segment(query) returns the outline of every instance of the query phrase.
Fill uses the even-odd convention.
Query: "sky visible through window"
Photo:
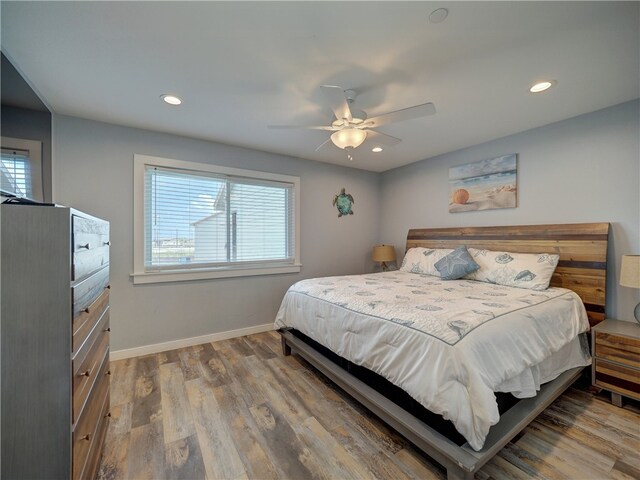
[[[226,181],[219,179],[193,176],[189,177],[170,176],[162,175],[154,175],[152,182],[155,182],[152,204],[152,224],[154,240],[181,238],[186,238],[192,236],[193,224],[213,214],[216,197]]]

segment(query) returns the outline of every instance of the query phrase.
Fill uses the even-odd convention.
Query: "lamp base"
[[[640,303],[638,303],[635,308],[634,311],[635,320],[640,324]]]

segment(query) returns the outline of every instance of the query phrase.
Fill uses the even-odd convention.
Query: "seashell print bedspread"
[[[497,285],[470,280],[446,281],[434,276],[395,271],[373,274],[332,277],[303,280],[291,286],[284,298],[275,322],[276,328],[293,327],[351,361],[377,372],[406,391],[428,409],[451,421],[474,449],[481,449],[490,427],[500,419],[494,393],[500,385],[522,374],[564,347],[589,327],[585,309],[579,297],[572,291],[559,288],[536,291]],[[586,355],[578,360],[580,366],[591,362]],[[566,370],[579,365],[568,364]]]

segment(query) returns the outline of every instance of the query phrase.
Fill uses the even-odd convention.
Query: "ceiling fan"
[[[373,129],[386,124],[428,116],[436,113],[434,103],[426,103],[368,118],[365,112],[349,108],[356,98],[356,92],[352,90],[346,90],[338,86],[324,85],[320,87],[335,116],[335,120],[328,126],[308,126],[274,125],[268,127],[274,129],[302,129],[323,130],[333,132],[328,139],[315,149],[317,151],[324,147],[330,141],[339,148],[347,150],[349,159],[352,159],[351,150],[357,148],[368,138],[380,145],[391,146],[396,145],[401,139],[373,130]]]

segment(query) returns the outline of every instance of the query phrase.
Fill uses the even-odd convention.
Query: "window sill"
[[[294,273],[300,273],[302,264],[292,264],[294,265],[273,266],[242,268],[220,268],[193,270],[144,272],[131,274],[134,284],[144,284],[174,282],[202,280],[211,279],[240,277]]]

